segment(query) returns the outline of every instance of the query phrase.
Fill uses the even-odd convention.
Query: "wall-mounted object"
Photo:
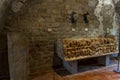
[[[108,36],[110,32],[110,28],[106,28],[104,35],[104,37],[107,37]]]
[[[108,27],[106,32],[109,33],[110,31],[110,29]]]
[[[87,25],[89,22],[88,17],[86,17],[90,14],[87,12],[84,14],[83,15],[84,21]]]
[[[85,28],[86,33],[88,30],[88,28]]]
[[[52,30],[52,28],[48,28],[48,30],[46,31],[51,32]]]
[[[77,20],[77,16],[78,17],[76,12],[71,12],[70,17],[70,21],[72,24],[76,24]]]
[[[75,31],[77,30],[74,28],[72,28],[73,33]]]

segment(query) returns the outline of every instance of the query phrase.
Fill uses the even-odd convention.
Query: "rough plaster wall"
[[[10,7],[7,18],[5,22],[5,29],[12,32],[21,32],[25,34],[29,39],[29,55],[30,73],[33,73],[50,68],[51,68],[52,64],[52,60],[54,52],[54,41],[55,43],[56,39],[60,39],[68,37],[73,37],[77,36],[78,37],[91,36],[104,35],[105,32],[108,27],[112,32],[114,30],[116,35],[115,27],[116,25],[114,14],[115,15],[114,9],[114,5],[112,1],[113,0],[107,0],[108,1],[110,1],[107,3],[106,0],[63,0],[24,0],[26,1],[16,0],[18,1],[14,1],[11,5],[11,9]],[[78,15],[77,19],[77,23],[76,25],[72,25],[69,20],[70,14],[74,10],[77,14]],[[85,24],[83,15],[87,12],[89,12],[88,18],[89,22],[89,24]],[[85,31],[85,28],[88,28],[88,32]],[[111,32],[108,34],[112,34]]]
[[[115,3],[115,11],[116,11],[116,21],[119,27],[120,27],[120,0],[114,0]],[[116,1],[118,1],[116,2]],[[120,29],[120,28],[119,28]]]
[[[119,1],[117,4],[116,2],[116,10],[117,14],[115,15],[117,15],[116,20],[118,27],[118,31],[117,29],[118,33],[119,39],[120,40],[120,0]]]
[[[114,32],[117,31],[117,36],[120,36],[119,34],[120,30],[120,0],[112,0],[114,1],[115,11],[116,12],[114,16],[114,22],[113,26],[114,24],[116,28],[115,27]]]
[[[105,33],[106,33],[107,29],[109,33],[115,35],[116,35],[116,30],[118,26],[117,26],[115,18],[116,17],[115,8],[114,4],[112,0],[98,0],[99,2],[96,7],[95,11],[95,15],[96,15],[98,20],[99,20],[100,23],[99,28],[101,30],[102,34]]]

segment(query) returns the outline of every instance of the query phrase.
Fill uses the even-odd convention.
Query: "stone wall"
[[[116,15],[118,16],[116,17],[116,21],[118,25],[120,27],[120,0],[118,0],[117,2],[115,2],[115,11],[116,11]],[[120,29],[120,28],[119,29]]]
[[[0,33],[4,33],[6,31],[3,31],[4,25],[4,21],[6,17],[6,15],[9,5],[12,1],[13,0],[0,0]]]
[[[110,35],[111,34],[112,34],[116,35],[116,31],[118,27],[116,23],[116,21],[115,16],[116,18],[115,11],[114,7],[115,8],[114,4],[112,0],[18,0],[14,0],[9,9],[8,12],[5,22],[5,26],[4,29],[9,32],[21,32],[25,34],[29,40],[29,63],[30,73],[34,73],[39,72],[42,70],[48,69],[51,68],[53,61],[54,48],[54,44],[57,39],[61,39],[65,38],[76,37],[94,36],[103,35],[106,33]],[[70,21],[70,15],[73,11],[74,12],[77,14],[77,20],[76,24],[72,24]],[[86,25],[85,21],[86,22],[85,20],[87,17],[88,22]],[[107,1],[109,2],[107,3],[106,1]],[[88,14],[88,15],[85,14],[89,13]],[[87,30],[88,28],[88,32]]]

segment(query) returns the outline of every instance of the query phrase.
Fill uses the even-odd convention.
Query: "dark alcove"
[[[8,57],[8,53],[7,42],[7,36],[5,35],[0,35],[0,80],[10,80],[9,71]]]

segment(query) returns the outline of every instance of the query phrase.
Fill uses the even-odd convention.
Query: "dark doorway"
[[[8,53],[7,42],[7,36],[5,35],[0,35],[0,80],[10,80],[9,71],[8,57]]]

